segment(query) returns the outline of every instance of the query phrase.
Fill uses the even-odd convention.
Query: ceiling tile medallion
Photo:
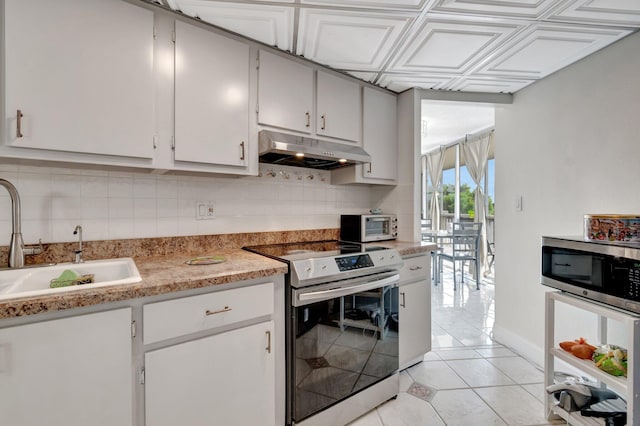
[[[410,20],[406,17],[367,12],[330,11],[315,9],[301,9],[296,53],[314,61],[339,69],[374,71],[379,69]]]
[[[433,0],[300,0],[300,4],[320,5],[334,7],[350,7],[372,9],[399,10],[420,10],[424,8],[426,3],[435,1]]]
[[[569,2],[554,12],[548,19],[553,20],[558,20],[601,25],[638,27],[640,24],[640,1],[636,0],[578,0],[573,2]]]
[[[474,74],[478,76],[486,75],[515,77],[531,79],[539,79],[584,57],[604,47],[629,34],[628,30],[606,28],[586,27],[540,23],[531,26],[488,62],[478,69]]]
[[[294,7],[222,2],[203,0],[167,0],[172,9],[180,10],[187,15],[197,18],[214,25],[286,51],[291,51],[293,41]]]
[[[512,35],[525,27],[521,24],[493,23],[470,21],[464,21],[454,18],[445,19],[432,15],[428,15],[422,26],[417,30],[390,66],[389,71],[417,71],[429,73],[448,72],[458,74],[463,73],[487,54],[495,49]]]
[[[520,0],[516,1],[510,0],[438,0],[436,4],[430,9],[431,12],[452,13],[459,13],[467,15],[474,15],[500,17],[506,17],[532,19],[538,19],[558,4],[568,0]]]
[[[461,77],[450,86],[450,90],[466,92],[504,93],[513,93],[527,86],[536,80],[513,79],[509,79],[473,77]]]

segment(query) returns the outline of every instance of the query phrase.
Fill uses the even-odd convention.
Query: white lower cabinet
[[[150,352],[145,354],[145,406],[146,424],[150,426],[202,425],[275,425],[275,386],[273,340],[274,324],[272,320]]]
[[[427,252],[414,257],[403,258],[404,265],[400,272],[399,297],[399,362],[401,370],[423,360],[424,355],[431,350],[431,302],[430,279],[430,257]]]
[[[272,281],[254,285],[150,303],[143,306],[143,341],[146,346],[144,357],[144,404],[145,422],[146,426],[203,425],[275,425],[282,414],[279,406],[281,399],[276,400],[276,389],[281,389],[280,380],[276,380],[276,371],[283,374],[275,359],[283,354],[279,349],[282,342],[274,313],[277,299],[283,295]]]
[[[67,312],[47,316],[45,320],[38,322],[38,318],[0,320],[0,426],[119,426],[280,425],[284,423],[285,400],[284,319],[284,276],[273,276],[263,280],[234,284],[234,288],[203,293],[201,289],[175,297],[163,295],[125,302],[116,309],[100,312],[98,307],[88,308],[92,312],[70,317]]]
[[[114,310],[11,327],[0,329],[0,424],[18,426],[80,426],[93,425],[98,426],[133,425],[131,307]]]

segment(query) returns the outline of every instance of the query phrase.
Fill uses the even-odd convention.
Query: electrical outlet
[[[196,220],[202,220],[215,219],[214,201],[196,201]]]

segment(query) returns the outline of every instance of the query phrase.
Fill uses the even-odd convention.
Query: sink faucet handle
[[[40,254],[44,251],[44,247],[43,247],[41,238],[40,238],[36,247],[36,245],[28,246],[24,246],[23,251],[24,255],[35,255]]]

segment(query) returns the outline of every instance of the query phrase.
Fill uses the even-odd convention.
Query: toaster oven
[[[359,242],[371,242],[387,240],[392,240],[397,238],[397,219],[395,215],[377,214],[371,214],[369,215],[341,215],[340,220],[340,239],[344,241]]]

